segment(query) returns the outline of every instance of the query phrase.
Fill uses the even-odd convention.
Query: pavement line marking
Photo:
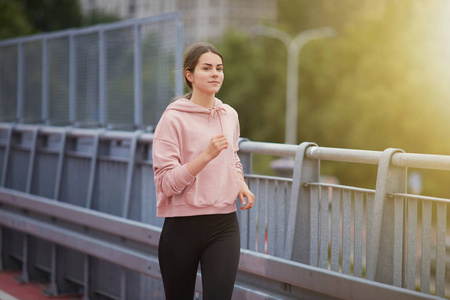
[[[8,294],[1,291],[0,292],[0,300],[18,300],[20,299],[15,298]]]

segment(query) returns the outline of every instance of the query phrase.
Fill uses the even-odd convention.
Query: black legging
[[[166,296],[166,300],[192,300],[194,296],[196,277],[199,261],[201,266],[203,291],[203,299],[210,300],[231,299],[240,255],[240,238],[238,221],[235,213],[224,214],[166,218],[163,227],[159,243],[159,262]]]

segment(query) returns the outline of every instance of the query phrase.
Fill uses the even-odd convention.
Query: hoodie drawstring
[[[214,107],[210,109],[209,120],[210,125],[211,127],[212,118],[216,116],[216,115],[218,116],[221,129],[221,133],[223,134],[223,126],[221,120],[220,113],[224,114],[225,116],[226,112],[226,109],[222,107],[216,106],[214,106]]]

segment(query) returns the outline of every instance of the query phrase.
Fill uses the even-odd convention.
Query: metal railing
[[[304,142],[300,146],[254,142],[242,139],[240,143],[240,155],[248,183],[258,199],[254,208],[248,211],[238,210],[241,233],[241,257],[234,299],[289,299],[302,298],[377,299],[383,298],[408,299],[436,299],[447,296],[450,291],[446,286],[449,264],[446,245],[447,211],[449,200],[406,193],[407,167],[443,170],[450,170],[450,156],[408,154],[396,149],[388,149],[384,152],[327,148]],[[163,299],[156,250],[162,219],[156,217],[155,194],[151,156],[152,134],[139,131],[133,132],[23,125],[0,123],[0,268],[22,268],[22,280],[46,278],[52,281],[50,293],[80,293],[90,299]],[[319,182],[321,160],[379,165],[375,190]],[[252,154],[295,156],[293,179],[252,174]],[[201,284],[198,280],[197,291],[201,293]]]
[[[123,21],[114,23],[42,34],[0,41],[0,122],[14,122],[27,124],[66,125],[81,127],[103,127],[127,130],[143,129],[155,126],[170,99],[183,93],[183,80],[181,72],[173,72],[182,69],[183,38],[181,13],[176,12],[147,18]]]
[[[399,149],[388,149],[382,152],[318,147],[312,143],[303,143],[299,146],[249,142],[241,144],[241,152],[286,156],[295,156],[294,174],[289,186],[289,202],[285,208],[290,213],[284,222],[274,224],[268,221],[265,227],[286,225],[286,233],[258,230],[258,238],[251,237],[251,244],[258,243],[266,233],[270,250],[270,241],[281,241],[285,238],[283,258],[292,260],[335,272],[385,283],[443,297],[450,297],[450,236],[447,230],[450,226],[447,210],[450,203],[449,199],[407,194],[407,168],[439,170],[450,170],[450,156],[404,153]],[[319,182],[320,161],[326,161],[378,165],[376,189],[370,189]],[[263,208],[258,215],[259,220],[266,218],[269,214]],[[278,206],[283,197],[272,197]],[[257,223],[257,228],[264,227]],[[244,161],[252,161],[249,157]]]

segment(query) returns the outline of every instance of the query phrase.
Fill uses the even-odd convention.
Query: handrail
[[[306,157],[320,160],[335,161],[355,163],[374,164],[378,164],[381,156],[382,152],[378,151],[362,150],[346,149],[338,148],[318,147],[309,147],[306,151]]]
[[[420,195],[416,195],[403,193],[392,193],[391,195],[389,192],[387,196],[391,198],[397,197],[410,198],[423,200],[428,201],[433,201],[437,202],[448,203],[450,204],[450,199],[448,199],[437,197],[433,197]]]
[[[244,153],[261,154],[271,155],[288,156],[295,156],[296,151],[298,146],[297,145],[293,145],[274,143],[257,142],[251,141],[245,139],[241,139],[239,145],[240,151]]]
[[[414,168],[428,169],[441,170],[450,170],[450,155],[433,155],[427,154],[405,153],[397,153],[393,155],[391,162],[394,166]]]
[[[55,135],[59,135],[66,131],[68,136],[73,137],[94,137],[100,130],[100,138],[103,140],[132,140],[135,133],[132,131],[106,130],[104,128],[94,129],[88,129],[72,127],[48,126],[40,126],[39,129],[40,134]],[[27,132],[32,133],[37,125],[15,124],[14,127],[14,131]],[[153,133],[147,132],[143,132],[138,136],[138,141],[144,143],[149,143],[153,141]],[[11,125],[8,123],[0,122],[0,130],[7,130]]]
[[[383,151],[362,150],[311,146],[307,149],[305,153],[307,157],[312,159],[342,162],[370,164],[378,164]],[[440,170],[450,170],[450,155],[436,155],[413,153],[395,153],[392,158],[391,162],[394,166],[416,168]],[[239,145],[241,151],[246,153],[287,156],[295,156],[297,145],[257,142],[242,139]]]
[[[313,159],[342,162],[372,164],[378,164],[382,151],[361,150],[323,147],[317,147],[313,146],[306,149],[306,156]],[[429,169],[440,170],[450,170],[450,155],[436,155],[412,153],[395,153],[392,158],[391,162],[394,166]],[[247,153],[286,156],[295,156],[297,145],[273,143],[257,142],[241,139],[239,144],[240,152]],[[67,129],[67,127],[47,126],[41,126],[39,130],[41,134],[60,134],[67,130],[67,136],[76,137],[92,137],[97,130],[93,129],[73,128]],[[102,131],[101,135],[101,139],[106,140],[132,140],[135,132],[98,129]],[[14,131],[33,132],[36,125],[14,124]],[[149,143],[153,141],[153,133],[148,132],[144,132],[138,136],[138,141],[144,143]],[[0,123],[0,130],[6,130],[12,125],[9,123]]]

